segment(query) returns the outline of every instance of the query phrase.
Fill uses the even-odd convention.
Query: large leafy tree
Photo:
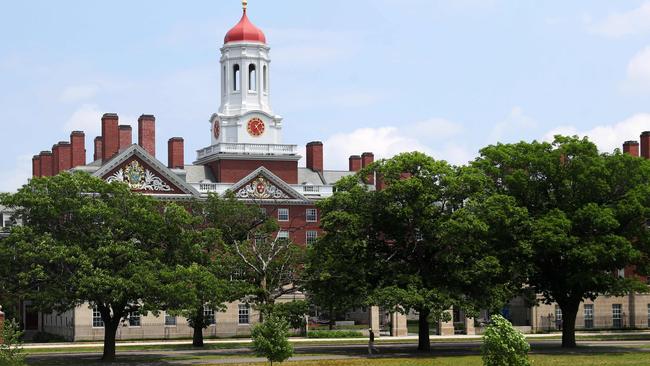
[[[157,308],[159,276],[169,246],[161,240],[159,228],[163,226],[159,203],[149,197],[131,192],[127,186],[119,183],[109,183],[84,173],[63,173],[53,177],[33,179],[16,193],[2,196],[2,204],[15,208],[24,225],[14,229],[8,238],[0,242],[0,252],[10,251],[16,260],[1,263],[0,267],[9,268],[17,273],[20,288],[26,290],[30,298],[43,311],[63,312],[87,303],[99,310],[104,324],[104,349],[102,359],[109,361],[115,359],[115,338],[117,327],[132,311],[141,311],[145,307]]]
[[[237,268],[236,277],[246,281],[255,287],[251,294],[253,302],[262,307],[268,304],[272,304],[282,295],[295,292],[298,288],[304,264],[304,248],[287,239],[278,237],[277,233],[279,229],[277,221],[266,213],[262,207],[254,203],[249,203],[237,200],[231,192],[222,197],[213,194],[208,197],[205,207],[207,226],[217,230],[221,233],[225,246],[231,254],[229,258],[235,262],[233,268]],[[263,312],[260,312],[260,318],[263,318]]]
[[[419,313],[419,350],[429,350],[429,320],[446,320],[446,310],[453,306],[458,306],[473,314],[480,306],[492,308],[504,302],[521,287],[525,274],[522,258],[528,256],[527,244],[518,233],[527,223],[526,211],[516,208],[513,200],[501,195],[493,195],[487,177],[476,168],[455,167],[417,152],[401,154],[391,159],[377,162],[363,170],[355,177],[342,180],[332,198],[323,203],[323,224],[327,231],[323,243],[348,225],[352,225],[354,229],[346,240],[337,240],[342,252],[351,250],[358,254],[347,259],[345,265],[340,265],[335,275],[342,278],[351,271],[363,269],[371,303],[379,304],[394,311],[406,312],[412,309]],[[357,182],[373,173],[382,181],[383,189],[373,191]],[[499,226],[514,229],[500,235],[493,235]]]
[[[636,263],[638,271],[646,271],[649,236],[646,226],[650,213],[650,161],[616,152],[612,154],[600,154],[596,146],[585,138],[556,136],[553,143],[540,142],[492,145],[483,149],[474,166],[483,170],[491,179],[498,192],[512,196],[519,206],[527,209],[532,221],[530,240],[533,251],[529,284],[544,297],[545,302],[555,302],[560,306],[563,316],[562,347],[575,347],[575,321],[580,302],[586,299],[594,299],[601,294],[618,295],[645,288],[634,278],[619,278],[616,274],[617,270]]]

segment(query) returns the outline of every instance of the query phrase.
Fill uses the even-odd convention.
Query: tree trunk
[[[576,319],[579,306],[579,300],[577,301],[569,301],[568,303],[560,304],[560,308],[562,311],[562,348],[576,348],[575,325]]]
[[[116,336],[117,326],[119,325],[119,321],[114,321],[112,320],[108,322],[104,322],[104,341],[103,354],[101,360],[105,362],[111,362],[115,360],[116,348]]]
[[[196,325],[193,329],[193,347],[204,347],[203,334],[202,332],[203,328]]]
[[[418,351],[425,352],[430,352],[430,347],[429,326],[428,317],[430,313],[429,309],[419,309],[418,338]]]
[[[329,309],[329,322],[328,326],[330,331],[333,330],[335,323],[335,318],[333,314],[333,306],[330,306]]]

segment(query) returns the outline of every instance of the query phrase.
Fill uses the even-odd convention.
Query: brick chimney
[[[119,118],[117,114],[113,113],[107,113],[102,116],[102,158],[103,164],[119,152],[119,133],[118,126]]]
[[[35,177],[39,177],[41,176],[40,169],[40,155],[34,155],[32,159],[32,176]]]
[[[67,171],[72,168],[72,146],[69,142],[65,141],[61,141],[58,144],[59,153],[58,151],[58,159],[55,163],[58,165],[57,168],[59,172]]]
[[[357,172],[361,170],[362,164],[362,160],[361,156],[357,155],[351,155],[349,158],[349,171],[353,172]]]
[[[366,167],[374,162],[374,154],[371,152],[364,152],[361,157],[362,163],[362,168]],[[374,174],[372,174],[368,176],[367,180],[367,184],[374,184]]]
[[[646,159],[650,159],[650,131],[645,131],[641,134],[640,139],[640,155]]]
[[[132,127],[129,125],[119,125],[119,151],[122,151],[132,145]]]
[[[70,136],[71,148],[71,156],[72,168],[80,166],[86,165],[86,160],[85,137],[85,133],[81,131],[73,131]]]
[[[59,172],[59,147],[58,143],[54,145],[53,145],[51,149],[52,154],[51,165],[52,166],[51,171],[51,175],[54,176],[58,174]]]
[[[179,137],[173,137],[168,140],[168,167],[171,169],[184,169],[184,142],[183,138]]]
[[[623,145],[623,152],[632,156],[638,157],[639,155],[639,142],[637,141],[625,141]]]
[[[102,159],[103,141],[101,136],[97,136],[94,140],[94,152],[93,161],[100,160]]]
[[[42,151],[39,156],[40,156],[40,172],[42,177],[48,177],[53,175],[52,171],[52,167],[53,155],[51,151]]]
[[[152,156],[155,157],[155,117],[152,115],[144,115],[144,114],[139,117],[138,122],[138,144],[146,151]]]
[[[323,171],[323,146],[322,142],[318,141],[311,141],[306,146],[306,167],[314,171],[321,172]]]

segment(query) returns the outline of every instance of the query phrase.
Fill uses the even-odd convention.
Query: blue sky
[[[402,151],[423,150],[437,158],[460,164],[474,158],[480,148],[491,143],[550,138],[555,133],[588,135],[606,152],[650,129],[650,1],[380,0],[275,1],[249,0],[249,18],[265,32],[271,49],[272,106],[284,119],[284,142],[302,145],[315,139],[325,142],[325,169],[346,169],[348,155],[372,150],[380,158]],[[86,130],[88,156],[92,155],[92,138],[99,134],[100,116],[106,112],[118,112],[122,123],[136,125],[136,118],[143,113],[157,115],[157,157],[166,163],[166,140],[174,135],[186,138],[186,162],[195,159],[195,150],[210,144],[208,117],[219,108],[219,50],[226,32],[240,19],[241,5],[239,0],[199,1],[59,1],[5,1],[0,18],[0,129],[2,136],[0,167],[0,191],[14,190],[31,175],[31,156],[68,137],[72,129]]]

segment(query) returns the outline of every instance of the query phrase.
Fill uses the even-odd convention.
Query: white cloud
[[[609,15],[602,21],[588,24],[588,29],[593,33],[613,38],[650,32],[650,1],[646,1],[637,8],[626,12],[618,13],[613,13]]]
[[[65,123],[63,127],[63,130],[68,133],[75,130],[84,131],[89,136],[101,135],[101,118],[104,113],[99,109],[97,105],[91,104],[84,104],[75,111],[72,115]]]
[[[514,137],[521,136],[521,133],[537,126],[537,124],[534,119],[526,115],[521,107],[515,105],[505,119],[495,124],[492,129],[489,135],[489,143],[503,142],[509,137]]]
[[[0,192],[14,192],[23,185],[26,184],[28,179],[31,178],[32,168],[31,162],[32,156],[30,155],[21,155],[16,158],[13,168],[6,170],[0,170]]]
[[[627,77],[623,85],[624,89],[632,91],[650,91],[650,45],[635,55],[629,63],[627,67]]]
[[[332,135],[324,141],[324,156],[326,169],[348,169],[348,159],[350,155],[359,155],[365,152],[373,152],[375,159],[389,158],[399,153],[404,152],[420,151],[441,160],[446,160],[455,164],[461,164],[465,163],[473,158],[473,154],[464,144],[449,139],[460,133],[463,129],[462,125],[442,119],[432,119],[425,121],[419,122],[398,128],[393,126],[389,126],[374,128],[360,128],[347,133],[340,133]],[[433,145],[429,143],[437,142]]]
[[[621,148],[624,141],[631,140],[638,140],[641,133],[650,129],[650,114],[646,113],[638,113],[624,120],[608,125],[601,125],[586,131],[581,131],[573,126],[560,126],[550,131],[544,135],[544,140],[549,141],[553,141],[553,136],[558,134],[565,135],[571,135],[586,136],[598,146],[600,151],[606,152],[610,152],[617,148]]]
[[[66,87],[61,94],[59,99],[63,102],[70,103],[77,102],[88,99],[93,98],[98,92],[100,88],[96,85],[78,85]]]

